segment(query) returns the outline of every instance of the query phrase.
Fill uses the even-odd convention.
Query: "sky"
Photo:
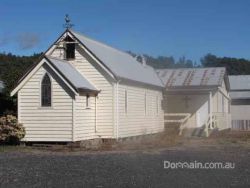
[[[59,36],[65,29],[63,27],[65,14],[69,14],[71,20],[74,25],[73,29],[95,39],[125,51],[129,50],[139,54],[147,54],[153,56],[172,56],[177,59],[182,56],[197,62],[199,62],[200,58],[209,53],[219,56],[225,56],[250,59],[250,0],[137,0],[28,0],[0,0],[0,52],[9,52],[19,55],[28,55],[45,51]]]

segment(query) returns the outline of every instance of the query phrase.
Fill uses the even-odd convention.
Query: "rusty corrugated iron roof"
[[[226,69],[223,67],[215,67],[213,68],[189,68],[169,69],[160,69],[156,70],[160,78],[167,88],[174,88],[178,87],[179,88],[184,87],[182,88],[193,87],[202,87],[221,86],[221,85],[226,73]]]

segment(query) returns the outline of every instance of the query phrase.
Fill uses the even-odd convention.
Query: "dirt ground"
[[[119,143],[107,144],[101,148],[88,150],[79,148],[57,146],[50,148],[24,147],[0,147],[0,187],[23,187],[27,188],[32,187],[98,187],[140,187],[144,188],[149,187],[219,187],[250,187],[250,133],[242,132],[237,132],[225,131],[214,134],[209,138],[186,138],[162,134],[142,139],[127,140]],[[189,168],[164,168],[164,161],[176,163],[179,162],[186,162],[190,163],[195,161],[203,163],[212,162],[233,163],[236,165],[231,169],[215,168],[211,169]]]

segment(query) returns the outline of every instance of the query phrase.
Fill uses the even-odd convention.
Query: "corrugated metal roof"
[[[234,91],[229,93],[232,100],[233,99],[249,99],[250,97],[250,91]]]
[[[46,56],[46,57],[52,64],[53,65],[58,69],[60,73],[64,75],[73,86],[77,89],[84,89],[89,90],[98,91],[88,80],[73,67],[69,62],[59,59],[52,57]]]
[[[180,88],[203,87],[210,87],[219,86],[221,85],[226,73],[226,69],[223,67],[217,67],[213,68],[188,68],[168,69],[160,69],[156,70],[156,71],[164,84],[168,88]]]
[[[250,90],[250,75],[236,75],[232,76],[229,76],[230,88],[232,90]]]
[[[127,79],[156,86],[164,87],[161,81],[152,67],[148,66],[144,66],[129,54],[116,49],[91,39],[81,34],[77,33],[73,31],[70,31],[77,39],[81,41],[81,43],[87,47],[97,58],[109,68],[116,77],[123,79]]]

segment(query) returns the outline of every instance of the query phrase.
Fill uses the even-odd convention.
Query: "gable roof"
[[[225,79],[226,73],[226,69],[223,67],[217,67],[213,68],[190,68],[168,69],[160,69],[156,70],[163,83],[167,89],[179,88],[183,89],[192,88],[212,88],[216,87],[221,86],[224,79]]]
[[[250,90],[250,75],[232,75],[234,76],[229,76],[230,88],[230,90]]]
[[[43,64],[47,64],[53,68],[54,69],[50,69],[60,76],[65,83],[69,84],[72,89],[73,87],[74,92],[78,93],[82,91],[90,91],[96,93],[100,92],[82,75],[68,62],[63,60],[48,56],[44,56],[41,60],[34,65],[19,81],[18,84],[15,89],[11,92],[11,96],[15,95],[16,93],[22,86],[26,81],[25,79],[26,79],[33,75],[34,74],[36,69],[40,68]]]
[[[72,66],[69,62],[59,59],[52,57],[50,57],[46,56],[46,57],[49,61],[65,78],[65,79],[69,81],[76,90],[83,90],[98,91],[89,81]]]
[[[152,67],[148,66],[144,66],[129,54],[116,49],[109,46],[100,42],[98,42],[83,35],[71,30],[68,31],[85,47],[96,57],[97,57],[99,61],[105,65],[112,73],[116,78],[130,80],[147,84],[160,87],[164,87],[161,81]]]

